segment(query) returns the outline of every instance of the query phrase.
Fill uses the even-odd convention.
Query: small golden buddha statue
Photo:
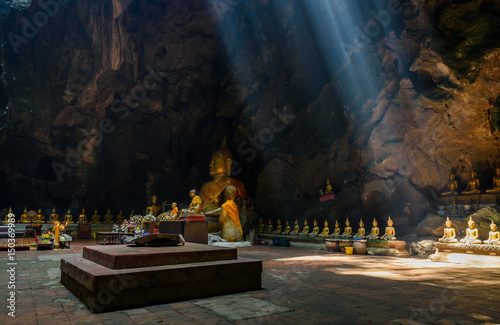
[[[352,227],[350,227],[350,223],[347,217],[345,224],[347,226],[344,228],[344,232],[342,233],[341,237],[346,238],[352,238]]]
[[[92,223],[101,223],[100,218],[102,218],[98,215],[97,210],[96,208],[93,216],[92,214],[92,219],[91,217]]]
[[[456,233],[455,229],[451,227],[452,225],[451,221],[450,220],[448,216],[447,219],[445,223],[446,227],[444,230],[444,234],[442,238],[439,239],[439,242],[448,243],[454,243],[458,242],[458,239],[456,237]]]
[[[458,195],[458,191],[457,193],[458,188],[458,184],[455,178],[455,176],[451,171],[450,173],[446,191],[441,193],[442,196],[445,196]]]
[[[83,208],[79,217],[79,223],[86,223],[84,224],[88,223],[87,220],[87,215],[85,213],[85,209]]]
[[[341,231],[340,226],[338,222],[338,219],[337,221],[336,219],[335,224],[334,232],[331,237],[335,238],[339,238],[341,235]]]
[[[4,224],[8,224],[9,222],[9,216],[12,212],[12,207],[10,207],[8,213],[7,213],[3,222]]]
[[[307,220],[307,218],[304,222],[304,226],[302,232],[298,233],[300,234],[298,235],[307,236],[309,232],[309,228]]]
[[[273,227],[271,218],[270,220],[269,218],[267,230],[268,233],[272,233],[273,231]]]
[[[319,237],[328,237],[330,236],[329,232],[328,223],[325,219],[323,231],[317,236]]]
[[[327,180],[326,190],[324,194],[326,195],[333,194],[332,187],[330,184],[330,181],[328,177]]]
[[[121,209],[117,217],[117,223],[121,224],[122,223],[124,222],[124,216],[122,211]]]
[[[18,222],[24,223],[28,223],[30,222],[27,217],[27,209],[25,206],[25,210],[24,208],[23,212],[20,217],[20,221]]]
[[[130,215],[129,214],[129,219],[127,220],[131,220],[132,218],[133,216],[134,218],[135,212],[135,211],[136,210],[132,209]]]
[[[283,234],[285,235],[289,235],[291,231],[291,229],[288,219],[286,222],[285,232],[284,230]]]
[[[45,217],[43,216],[41,208],[39,208],[37,215],[37,217],[35,221],[37,223],[44,223],[45,221]]]
[[[262,233],[263,233],[265,229],[265,225],[263,221],[262,217],[260,217],[259,222],[259,232]]]
[[[108,224],[112,224],[113,222],[113,217],[115,217],[111,214],[110,209],[108,209],[106,215],[105,213],[105,218],[104,223]]]
[[[371,228],[371,232],[369,236],[366,238],[373,240],[375,240],[379,238],[379,231],[378,224],[375,218],[374,218],[372,223],[373,227]]]
[[[320,228],[319,227],[316,219],[314,219],[313,225],[313,229],[311,233],[307,234],[310,236],[318,236],[320,232]]]
[[[362,219],[360,219],[358,232],[354,235],[354,238],[357,239],[365,239],[367,237],[365,233],[366,233]]]
[[[380,238],[383,240],[394,241],[396,240],[395,233],[395,229],[393,226],[393,222],[389,215],[389,218],[387,222],[387,227],[385,228],[385,232],[383,236]]]
[[[72,217],[71,212],[69,208],[67,211],[67,213],[64,217],[64,222],[67,223],[74,223],[73,219],[73,215]]]
[[[496,167],[495,171],[495,175],[493,178],[493,187],[492,189],[488,189],[487,188],[486,193],[500,193],[500,167]]]
[[[277,222],[277,226],[276,230],[273,231],[274,234],[281,234],[282,230],[281,220],[279,218]]]
[[[478,180],[477,175],[473,170],[471,174],[471,178],[468,182],[468,184],[466,190],[461,193],[462,194],[467,195],[474,194],[478,194],[480,193],[479,186],[480,188],[479,178]]]
[[[472,219],[472,217],[471,216],[468,222],[469,228],[466,229],[466,237],[460,240],[461,243],[470,244],[481,244],[482,242],[478,237],[478,230],[479,229],[475,228],[475,223]]]
[[[158,204],[157,203],[158,199],[156,195],[153,195],[152,198],[152,205],[146,208],[146,215],[148,214],[152,214],[156,217],[161,210],[162,209],[160,205]]]
[[[56,212],[56,210],[54,206],[51,214],[50,214],[48,223],[53,223],[58,220],[59,216]]]
[[[493,245],[500,245],[500,233],[497,228],[497,225],[492,221],[490,227],[491,231],[489,232],[489,236],[487,240],[485,242],[484,240],[484,244]]]
[[[300,231],[299,223],[297,219],[296,218],[294,225],[294,229],[291,233],[290,231],[290,235],[299,235]]]

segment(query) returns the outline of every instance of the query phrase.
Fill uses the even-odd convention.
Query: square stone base
[[[261,289],[262,262],[257,260],[242,258],[231,260],[134,268],[130,269],[110,269],[81,257],[61,259],[61,281],[63,285],[76,295],[89,309],[95,313],[142,307],[147,306],[235,293]]]

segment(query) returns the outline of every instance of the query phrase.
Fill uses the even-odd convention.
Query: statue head
[[[325,220],[324,225],[324,227],[328,227],[328,224],[327,220]]]
[[[497,166],[495,170],[495,174],[496,176],[500,176],[500,166]]]
[[[335,227],[338,228],[339,228],[339,224],[337,219],[335,222]]]
[[[194,197],[196,194],[196,190],[194,189],[193,188],[190,192],[190,197]]]
[[[390,216],[389,217],[387,223],[389,227],[392,227],[393,226],[393,222]]]
[[[54,206],[52,212],[55,213],[56,211],[55,207]]]
[[[377,227],[378,223],[375,218],[374,218],[372,223],[373,227]]]
[[[237,188],[232,185],[230,185],[226,187],[225,192],[226,200],[234,200],[236,197],[237,190],[235,189]]]
[[[493,221],[492,219],[490,226],[491,231],[496,232],[497,230],[497,226]]]
[[[286,223],[286,226],[289,226],[289,221],[287,219]]]
[[[25,215],[27,212],[27,208],[26,206],[23,212]]]
[[[42,211],[40,207],[38,210],[38,214],[41,214]]]
[[[472,219],[472,217],[470,217],[469,221],[468,219],[468,224],[470,229],[474,229],[475,225],[475,223]]]
[[[155,204],[157,203],[157,199],[158,199],[156,195],[153,195],[152,198],[152,203]]]
[[[83,208],[81,213],[84,214],[85,213],[85,209]]]
[[[347,217],[345,224],[348,228],[350,226],[350,222]]]
[[[473,179],[476,178],[477,174],[476,172],[472,171],[471,175]]]
[[[306,227],[308,224],[307,219],[305,219],[304,224]]]
[[[450,226],[452,225],[450,220],[448,216],[447,219],[445,223],[446,227],[448,228],[452,227]]]
[[[327,178],[327,182],[326,180],[327,185],[330,185],[330,181],[328,177]]]
[[[175,202],[172,203],[172,208],[173,208],[177,207],[177,203]]]
[[[277,224],[280,225],[281,225],[281,221],[282,220],[278,219]]]
[[[212,154],[210,163],[209,167],[209,171],[210,175],[214,178],[222,176],[230,176],[231,167],[232,163],[232,155],[231,151],[227,147],[226,142],[226,138],[224,137],[223,141],[220,147]]]
[[[364,223],[363,222],[361,218],[359,224],[360,228],[363,228],[364,227]]]
[[[268,224],[271,225],[272,225],[272,221],[273,220],[269,219]]]
[[[455,176],[451,171],[449,176],[450,180],[454,180],[455,178]]]

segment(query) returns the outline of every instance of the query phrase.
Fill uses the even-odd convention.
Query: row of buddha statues
[[[471,179],[468,181],[466,189],[460,192],[462,195],[481,194],[480,183],[476,172],[472,171],[471,174]],[[454,174],[451,172],[449,176],[449,180],[445,191],[440,194],[443,196],[454,196],[458,195],[458,184]],[[500,193],[500,167],[495,167],[495,174],[493,178],[493,187],[484,191],[487,193]]]
[[[469,226],[466,230],[466,236],[460,240],[457,238],[455,229],[452,226],[451,220],[448,217],[445,223],[444,233],[443,237],[439,238],[439,242],[446,243],[478,244],[495,245],[500,245],[500,233],[497,228],[497,226],[492,219],[490,226],[490,230],[488,239],[484,240],[484,242],[479,239],[479,232],[471,216],[468,221],[468,226]]]
[[[336,219],[334,232],[330,234],[330,231],[328,227],[328,223],[325,219],[323,230],[321,231],[315,218],[312,230],[311,232],[307,220],[304,221],[304,225],[301,232],[298,221],[296,218],[293,230],[291,228],[288,221],[286,221],[286,225],[284,231],[281,224],[281,220],[278,219],[276,229],[274,229],[271,219],[269,220],[267,229],[264,224],[262,218],[260,218],[259,231],[262,233],[267,233],[288,235],[309,236],[350,239],[369,239],[374,240],[378,239],[385,240],[389,240],[393,241],[396,240],[395,231],[391,217],[389,216],[384,235],[380,236],[380,231],[378,227],[378,223],[375,218],[372,223],[373,227],[371,229],[370,234],[366,234],[363,221],[360,219],[358,231],[354,235],[348,218],[346,219],[344,231],[342,233],[338,222]]]
[[[52,213],[49,215],[47,221],[40,207],[36,213],[34,210],[28,211],[26,206],[17,223],[53,223],[57,221],[70,224],[77,222],[78,223],[88,223],[88,218],[86,214],[86,210],[83,208],[77,218],[76,220],[71,212],[71,209],[68,209],[66,215],[60,220],[59,216],[56,212],[55,206],[52,210]],[[121,223],[125,220],[125,216],[123,214],[121,209],[116,219],[115,219],[109,208],[104,216],[104,220],[98,213],[96,208],[94,214],[90,217],[91,223],[101,223],[112,224],[115,222]],[[12,214],[12,208],[10,208],[8,213],[5,218],[4,223],[8,223],[8,217],[11,212]],[[134,210],[131,211],[130,217],[134,216]]]

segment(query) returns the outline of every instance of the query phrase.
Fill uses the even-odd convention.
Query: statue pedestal
[[[164,221],[160,222],[159,229],[159,233],[170,234],[182,234],[186,242],[190,242],[204,244],[208,244],[208,221],[201,221],[185,219],[180,221]]]
[[[262,261],[237,257],[237,248],[219,248],[206,245],[187,243],[185,246],[153,247],[113,246],[93,246],[84,248],[84,257],[62,258],[61,263],[61,283],[81,300],[92,312],[97,313],[141,307],[243,292],[261,289]]]
[[[367,250],[372,252],[374,256],[375,255],[391,256],[396,257],[409,258],[410,256],[406,248],[406,241],[396,241],[374,240],[367,240]]]
[[[453,243],[444,243],[436,242],[435,246],[437,249],[436,253],[430,257],[433,262],[446,262],[460,264],[483,266],[500,267],[500,245],[471,244]]]

